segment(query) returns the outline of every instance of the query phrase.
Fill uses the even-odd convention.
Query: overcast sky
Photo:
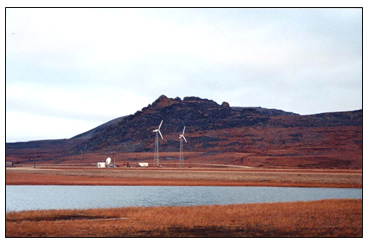
[[[362,108],[362,14],[361,9],[158,9],[28,9],[6,9],[6,142],[47,139],[70,138],[120,116],[132,114],[150,104],[162,94],[172,98],[179,97],[196,96],[213,100],[220,104],[225,100],[232,106],[257,106],[280,109],[302,114],[355,110]]]

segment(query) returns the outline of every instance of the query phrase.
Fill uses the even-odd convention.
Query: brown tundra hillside
[[[152,153],[155,135],[152,131],[164,120],[161,130],[164,137],[160,142],[160,152],[174,152],[179,151],[179,143],[178,136],[186,125],[186,137],[188,141],[183,148],[186,153],[194,153],[192,160],[200,163],[204,161],[209,162],[220,160],[228,164],[268,168],[329,168],[358,169],[362,168],[363,121],[362,110],[308,115],[301,115],[274,109],[269,109],[257,107],[231,107],[226,101],[220,105],[213,101],[194,97],[177,98],[173,99],[162,95],[153,103],[132,115],[117,118],[86,132],[69,139],[10,143],[6,143],[6,160],[16,164],[39,163],[73,163],[83,155],[100,154],[111,154]],[[127,156],[128,161],[135,162],[137,158]],[[162,157],[163,161],[177,159],[170,157]]]

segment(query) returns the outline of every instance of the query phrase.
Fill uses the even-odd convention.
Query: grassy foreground
[[[76,210],[58,210],[11,212],[6,214],[6,237],[359,237],[363,237],[362,200],[358,199],[341,199],[339,200],[325,200],[305,202],[275,203],[201,206],[179,207],[151,207],[143,208],[139,207],[104,209]]]

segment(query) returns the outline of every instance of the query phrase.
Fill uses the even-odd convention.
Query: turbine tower
[[[158,128],[152,131],[155,133],[156,133],[155,139],[154,154],[154,166],[160,167],[158,166],[160,166],[159,161],[159,140],[158,135],[159,133],[161,137],[163,140],[163,137],[160,131],[160,128],[163,122],[163,120],[162,120]]]
[[[187,141],[184,135],[185,129],[185,128],[184,126],[183,133],[179,136],[180,142],[180,151],[179,166],[181,168],[183,167],[183,163],[184,159],[183,154],[183,139],[187,144]]]

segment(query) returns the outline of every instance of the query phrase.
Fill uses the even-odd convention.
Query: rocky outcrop
[[[210,150],[231,151],[246,151],[250,146],[235,141],[233,135],[223,131],[244,128],[265,129],[292,128],[312,128],[346,126],[362,126],[362,111],[320,114],[308,116],[301,116],[297,114],[274,109],[268,109],[257,107],[231,107],[228,103],[224,102],[220,105],[211,100],[194,97],[186,97],[182,100],[178,98],[173,99],[162,95],[150,105],[130,116],[120,118],[99,127],[89,133],[89,138],[74,148],[74,152],[82,151],[106,151],[139,152],[152,151],[154,135],[152,131],[164,120],[161,130],[165,139],[161,141],[160,150],[165,151],[175,151],[178,146],[178,135],[185,125],[187,137],[192,140],[186,147],[195,151]],[[257,147],[262,138],[250,141]],[[291,142],[299,138],[292,134]],[[287,140],[278,143],[285,144]],[[253,134],[248,132],[244,136]],[[220,143],[227,140],[227,144]]]

